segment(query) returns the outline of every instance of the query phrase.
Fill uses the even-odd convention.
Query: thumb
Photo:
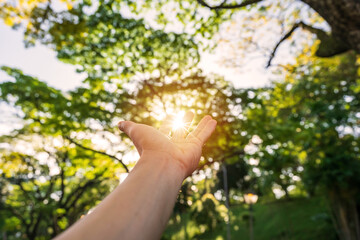
[[[142,151],[142,150],[141,146],[137,143],[139,142],[137,138],[140,137],[136,133],[135,129],[134,129],[137,124],[131,121],[120,121],[118,124],[118,128],[122,131],[131,139],[140,155],[141,155]]]
[[[118,128],[125,133],[131,138],[131,132],[132,126],[136,123],[129,121],[120,121],[118,124]]]

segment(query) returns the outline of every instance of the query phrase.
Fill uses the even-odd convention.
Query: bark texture
[[[325,19],[331,28],[331,32],[332,42],[324,43],[326,45],[323,46],[324,50],[327,49],[331,52],[330,50],[335,47],[344,51],[352,49],[359,53],[360,53],[360,0],[301,0],[312,8]],[[322,54],[325,55],[326,51]]]
[[[358,212],[356,201],[355,202],[356,197],[356,193],[337,189],[329,192],[329,199],[331,204],[331,208],[334,216],[334,222],[338,235],[341,240],[356,240],[360,239],[360,228]]]

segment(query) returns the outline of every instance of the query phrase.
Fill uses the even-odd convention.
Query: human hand
[[[140,155],[149,155],[153,158],[162,157],[168,158],[181,168],[185,176],[189,176],[197,167],[202,153],[202,147],[207,140],[211,135],[215,129],[217,122],[208,115],[203,118],[192,132],[187,132],[194,116],[193,112],[187,112],[184,117],[185,126],[174,131],[171,137],[169,137],[172,126],[171,122],[171,118],[167,118],[159,130],[147,125],[139,124],[129,121],[121,121],[118,125],[120,130],[126,133],[130,138],[132,140]]]

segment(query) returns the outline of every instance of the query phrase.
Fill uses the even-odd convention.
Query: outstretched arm
[[[92,213],[80,220],[57,238],[57,240],[70,239],[159,239],[166,226],[183,180],[197,168],[201,154],[202,147],[215,129],[216,121],[205,115],[193,132],[187,133],[187,127],[181,128],[172,133],[172,137],[168,138],[171,128],[167,121],[159,130],[146,125],[125,121],[119,123],[119,128],[131,138],[140,155],[139,161],[122,184],[121,184],[98,205]],[[188,111],[183,119],[187,122],[191,122],[194,114]]]

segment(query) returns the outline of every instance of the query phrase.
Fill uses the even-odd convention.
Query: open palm
[[[202,147],[213,132],[216,126],[216,121],[209,116],[205,116],[199,123],[195,129],[191,132],[187,132],[194,115],[192,112],[187,112],[184,117],[185,126],[174,131],[170,138],[171,124],[171,119],[169,118],[165,121],[159,130],[147,125],[139,124],[129,121],[123,121],[119,123],[119,128],[131,138],[140,155],[145,154],[151,154],[155,157],[162,155],[166,155],[166,157],[172,160],[181,167],[185,171],[186,175],[190,175],[197,167],[202,153]]]

